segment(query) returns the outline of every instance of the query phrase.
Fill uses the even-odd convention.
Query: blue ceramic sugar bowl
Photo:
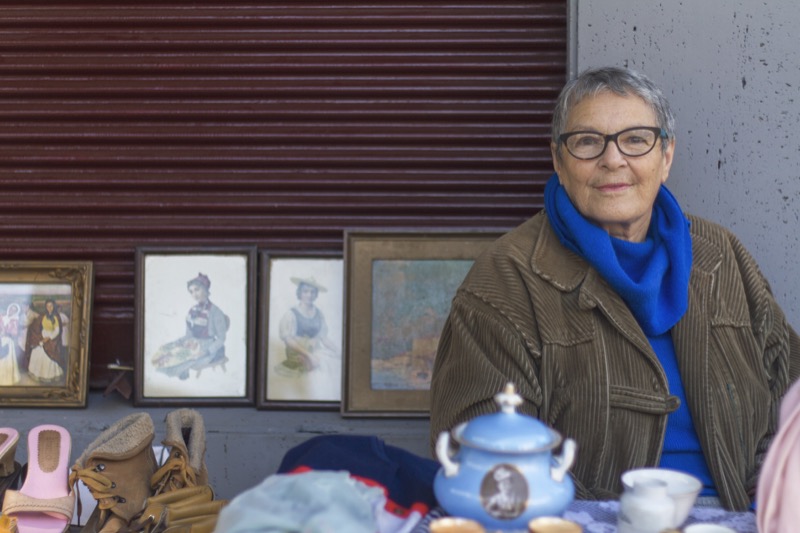
[[[440,505],[449,515],[476,520],[489,530],[526,530],[528,521],[541,516],[561,516],[574,498],[574,485],[567,473],[574,460],[576,446],[572,439],[564,439],[561,456],[554,456],[552,451],[562,443],[561,435],[535,418],[515,412],[522,399],[516,392],[513,384],[509,382],[504,391],[494,397],[501,410],[496,413],[479,416],[454,428],[452,433],[442,432],[437,439],[436,454],[441,466],[434,480],[434,491]]]

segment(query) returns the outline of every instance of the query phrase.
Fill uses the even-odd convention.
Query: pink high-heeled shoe
[[[68,474],[70,465],[71,439],[69,432],[65,428],[55,425],[40,425],[30,431],[28,437],[28,469],[24,482],[19,490],[7,490],[3,504],[3,515],[16,518],[18,533],[63,533],[68,529],[74,511],[75,497],[68,484]]]

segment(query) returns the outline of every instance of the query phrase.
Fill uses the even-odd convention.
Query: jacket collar
[[[534,272],[563,292],[568,292],[573,290],[586,280],[588,281],[598,277],[596,274],[590,275],[591,267],[585,260],[564,247],[559,241],[543,210],[540,214],[543,220],[541,227],[535,243],[531,260],[531,266]],[[714,244],[692,231],[693,223],[690,229],[692,236],[693,258],[692,271],[711,275],[720,267],[722,260],[722,251]],[[690,221],[694,218],[689,216]]]
[[[571,292],[579,289],[579,305],[585,309],[599,307],[617,329],[643,352],[656,357],[643,331],[623,300],[591,266],[587,261],[566,248],[560,243],[543,210],[540,214],[542,221],[534,246],[531,258],[531,267],[534,272],[562,292]],[[714,243],[692,231],[693,261],[689,283],[690,299],[705,291],[701,288],[713,286],[707,279],[714,276],[722,261],[722,250]],[[720,312],[719,308],[714,311],[705,308],[701,310],[690,304],[690,308],[676,326],[673,334],[682,335],[685,330],[686,320],[710,321],[716,319],[709,313]],[[583,327],[591,330],[590,324],[586,323]],[[694,229],[694,222],[689,230]],[[563,335],[569,334],[564,330]]]
[[[531,262],[531,267],[535,273],[562,291],[569,292],[575,289],[586,277],[590,267],[585,260],[563,246],[559,241],[545,213],[541,211],[539,216],[543,219],[540,231],[534,246]]]

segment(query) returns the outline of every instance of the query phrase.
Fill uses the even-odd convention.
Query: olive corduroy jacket
[[[587,262],[561,245],[543,211],[493,244],[475,263],[456,294],[439,343],[431,389],[431,446],[440,433],[476,416],[497,411],[493,397],[511,380],[525,401],[519,411],[535,416],[579,444],[572,472],[578,499],[606,499],[618,497],[624,470],[659,464],[669,413],[678,408],[678,398],[670,395],[666,376],[648,340],[624,302]],[[706,459],[723,505],[732,510],[746,510],[754,496],[760,465],[776,429],[779,402],[790,383],[800,375],[800,339],[787,322],[757,264],[735,236],[723,227],[697,217],[690,217],[693,254],[687,311],[671,332],[687,400]]]

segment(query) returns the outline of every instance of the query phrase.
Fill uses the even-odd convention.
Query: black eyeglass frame
[[[559,144],[564,146],[571,156],[581,160],[591,160],[596,159],[602,156],[607,148],[609,142],[613,141],[620,153],[627,157],[640,157],[646,155],[651,152],[658,142],[656,142],[645,152],[633,155],[625,152],[619,145],[617,140],[620,135],[635,130],[645,130],[650,131],[657,135],[657,139],[667,139],[668,135],[664,129],[659,127],[643,126],[634,126],[636,127],[627,128],[612,134],[605,135],[595,131],[583,130],[564,133],[558,136]],[[577,156],[571,152],[566,142],[567,139],[578,134],[592,134],[601,136],[604,140],[604,144],[602,150],[595,156],[586,158]]]

